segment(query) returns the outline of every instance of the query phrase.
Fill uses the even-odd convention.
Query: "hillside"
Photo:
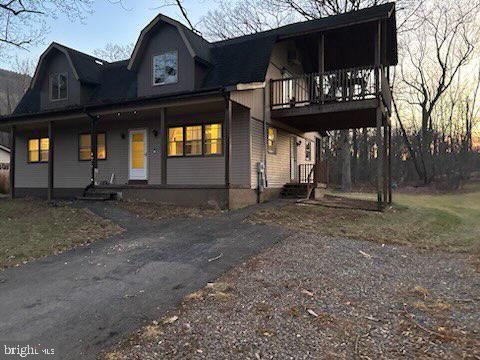
[[[0,69],[0,115],[5,115],[13,111],[23,95],[26,89],[28,88],[31,78],[27,75],[20,74],[6,70]]]

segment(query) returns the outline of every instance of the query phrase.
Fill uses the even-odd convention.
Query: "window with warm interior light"
[[[34,138],[28,140],[28,163],[35,163],[48,162],[49,158],[49,138]]]
[[[91,160],[92,148],[92,138],[90,134],[81,134],[79,137],[79,161],[87,161]],[[106,143],[106,133],[98,133],[97,136],[97,160],[105,160],[107,156]]]
[[[268,153],[275,154],[276,154],[277,140],[277,131],[275,128],[269,127],[268,128],[268,136],[267,147]]]
[[[186,137],[185,142],[185,155],[189,156],[196,155],[202,155],[202,125],[197,125],[195,126],[187,126],[185,129],[185,133]]]
[[[222,153],[222,148],[223,144],[222,137],[222,126],[219,122],[215,124],[211,124],[205,125],[204,146],[205,155],[217,155]]]
[[[168,155],[171,156],[183,156],[183,144],[184,146],[183,137],[183,127],[171,127],[173,128],[169,128],[168,135],[169,146],[168,147]]]

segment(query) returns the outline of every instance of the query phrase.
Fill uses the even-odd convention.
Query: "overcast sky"
[[[102,47],[109,42],[124,44],[135,42],[141,30],[160,12],[183,22],[180,12],[174,7],[159,7],[163,4],[163,0],[123,0],[124,8],[118,5],[111,4],[108,0],[96,0],[93,9],[93,14],[87,16],[83,24],[79,22],[70,22],[65,16],[61,16],[57,19],[49,19],[50,32],[46,35],[44,43],[31,48],[30,51],[18,50],[9,52],[13,58],[17,55],[20,59],[27,58],[37,59],[50,43],[54,41],[92,55],[94,49]],[[185,0],[184,3],[193,22],[198,22],[207,11],[215,6],[215,0]],[[11,69],[9,61],[0,61],[0,68]]]

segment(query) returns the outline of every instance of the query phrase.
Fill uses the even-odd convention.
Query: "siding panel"
[[[233,110],[232,129],[232,139],[231,168],[230,172],[231,180],[231,185],[244,186],[250,186],[250,112],[248,109],[238,106],[234,106]]]

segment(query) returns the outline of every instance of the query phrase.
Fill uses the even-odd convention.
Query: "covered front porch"
[[[191,98],[180,101],[165,101],[149,104],[135,104],[107,109],[84,109],[73,114],[52,114],[45,118],[11,124],[12,152],[11,197],[32,196],[44,197],[50,200],[77,197],[85,198],[115,195],[124,198],[144,199],[176,203],[180,205],[198,205],[210,203],[213,207],[228,208],[230,201],[230,188],[235,186],[250,191],[250,182],[242,185],[238,175],[231,167],[231,153],[245,142],[232,133],[232,120],[236,119],[234,127],[248,125],[248,110],[221,94],[195,99]],[[235,170],[244,165],[246,173],[250,174],[249,161],[236,166]]]

